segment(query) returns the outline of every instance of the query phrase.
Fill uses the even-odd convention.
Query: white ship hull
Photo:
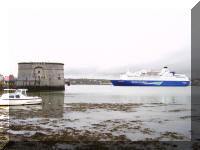
[[[190,82],[188,81],[170,81],[154,80],[111,80],[111,83],[115,86],[189,86],[190,84]]]
[[[182,74],[175,74],[175,72],[171,72],[166,68],[168,67],[164,67],[161,71],[150,71],[142,70],[134,73],[128,72],[121,75],[120,76],[120,80],[110,80],[113,85],[116,86],[189,86],[190,84],[189,78],[186,75]]]

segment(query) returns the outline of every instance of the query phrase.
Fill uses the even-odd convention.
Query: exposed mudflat
[[[0,108],[1,124],[0,132],[1,144],[5,143],[8,139],[11,141],[50,141],[59,142],[70,141],[74,142],[79,141],[122,141],[126,142],[139,141],[191,141],[191,110],[190,95],[161,96],[157,95],[143,96],[134,95],[135,93],[125,91],[130,89],[121,89],[113,92],[110,86],[96,86],[98,92],[97,94],[93,88],[81,86],[82,87],[73,87],[65,92],[52,92],[28,93],[31,95],[37,95],[42,97],[43,101],[42,105],[16,106],[9,107],[9,129],[8,126],[8,121],[6,117],[8,114],[8,110],[6,107]],[[78,88],[81,88],[80,91],[90,89],[86,92],[80,93]]]
[[[8,121],[9,115],[9,111],[8,107],[0,107],[0,149],[4,147],[9,140],[9,137],[7,132],[9,128],[9,122],[8,124],[9,119]]]
[[[10,140],[19,141],[29,140],[49,141],[163,141],[190,141],[190,118],[188,109],[178,109],[177,104],[175,107],[159,104],[112,104],[106,103],[102,104],[78,103],[70,103],[68,104],[64,104],[62,109],[63,113],[62,117],[54,118],[52,114],[42,113],[42,109],[34,106],[22,107],[19,109],[11,108],[10,122],[9,130]],[[162,107],[170,109],[168,110],[163,110]],[[166,115],[161,117],[161,114]],[[38,115],[43,114],[43,116]]]

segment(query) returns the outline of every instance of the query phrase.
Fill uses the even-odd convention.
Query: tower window
[[[58,80],[61,80],[60,74],[58,74]]]

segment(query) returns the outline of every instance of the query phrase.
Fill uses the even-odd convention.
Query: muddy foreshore
[[[7,107],[4,107],[0,108],[0,149],[1,149],[7,144],[9,140],[9,136],[7,130],[8,132],[9,126],[8,120],[9,112],[9,111]]]
[[[28,93],[31,95],[41,96],[43,100],[42,105],[37,105],[17,106],[9,107],[9,120],[5,117],[8,113],[5,109],[0,111],[1,121],[1,130],[0,137],[2,138],[1,147],[9,140],[9,144],[5,147],[8,149],[31,149],[32,146],[36,146],[42,149],[98,149],[96,148],[109,149],[111,146],[123,149],[142,149],[146,148],[153,149],[175,149],[180,148],[179,142],[191,142],[191,107],[189,89],[181,88],[176,88],[180,92],[173,93],[174,88],[150,88],[146,89],[136,88],[118,88],[110,86],[71,86],[67,92],[48,92]],[[160,91],[161,95],[155,94],[155,89]],[[172,144],[166,141],[173,141]]]
[[[153,104],[149,105],[139,104],[84,104],[70,103],[63,106],[62,112],[66,112],[61,116],[63,117],[54,118],[51,113],[44,112],[42,109],[33,109],[29,106],[24,109],[11,109],[10,111],[9,136],[11,141],[140,141],[140,139],[134,137],[140,136],[145,141],[163,141],[167,140],[176,141],[186,141],[190,140],[190,136],[185,135],[171,130],[167,130],[159,131],[154,128],[151,128],[148,124],[153,122],[161,126],[174,121],[169,119],[156,117],[146,118],[137,115],[131,117],[131,113],[133,114],[137,114],[139,110],[142,107],[148,108],[148,111],[152,111],[149,106],[152,106],[152,108],[166,106],[165,104]],[[177,109],[167,110],[168,113],[180,113],[179,120],[182,121],[186,121],[191,119],[189,115],[184,115],[183,111],[189,111],[186,109]],[[123,116],[128,116],[127,118],[123,118]],[[112,114],[116,114],[115,116]]]
[[[8,126],[8,112],[3,108],[0,115],[6,117],[0,120],[4,122],[2,130],[0,134],[1,142],[1,149],[8,142],[8,138],[11,143],[15,142],[19,143],[23,142],[40,143],[41,147],[50,146],[40,142],[52,142],[56,145],[56,143],[59,147],[61,142],[65,148],[67,141],[72,147],[78,144],[72,144],[72,142],[85,142],[84,146],[89,147],[94,147],[94,144],[105,142],[105,148],[109,146],[107,142],[117,142],[118,145],[123,147],[123,143],[128,143],[134,141],[140,142],[133,145],[129,144],[129,146],[139,149],[141,143],[147,146],[159,149],[163,149],[171,147],[171,149],[177,148],[177,144],[166,143],[161,145],[156,141],[189,141],[190,137],[177,132],[169,131],[158,131],[146,125],[149,123],[155,122],[161,126],[173,120],[156,117],[144,118],[137,113],[142,109],[148,109],[147,111],[153,112],[156,107],[171,107],[168,105],[159,103],[149,104],[113,104],[105,103],[101,104],[79,103],[70,103],[62,105],[62,115],[55,115],[57,110],[52,110],[56,112],[49,113],[43,110],[42,107],[38,106],[10,107],[10,112],[9,129]],[[180,113],[179,120],[191,120],[190,115],[181,112],[186,112],[189,110],[183,109],[180,105],[181,109],[176,107],[173,109],[163,111],[163,108],[159,111],[171,113]],[[123,114],[126,116],[131,113],[136,114],[131,117],[124,118],[119,114]],[[106,113],[115,114],[120,116],[107,116]],[[142,136],[142,140],[135,138],[139,135]],[[96,115],[106,115],[95,119]],[[26,143],[23,148],[30,144]],[[18,146],[22,146],[23,144]]]

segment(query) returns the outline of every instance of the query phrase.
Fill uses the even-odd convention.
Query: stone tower
[[[42,62],[21,62],[19,63],[18,64],[18,76],[17,87],[20,88],[25,88],[39,90],[63,90],[65,89],[64,72],[64,64],[62,63]]]

